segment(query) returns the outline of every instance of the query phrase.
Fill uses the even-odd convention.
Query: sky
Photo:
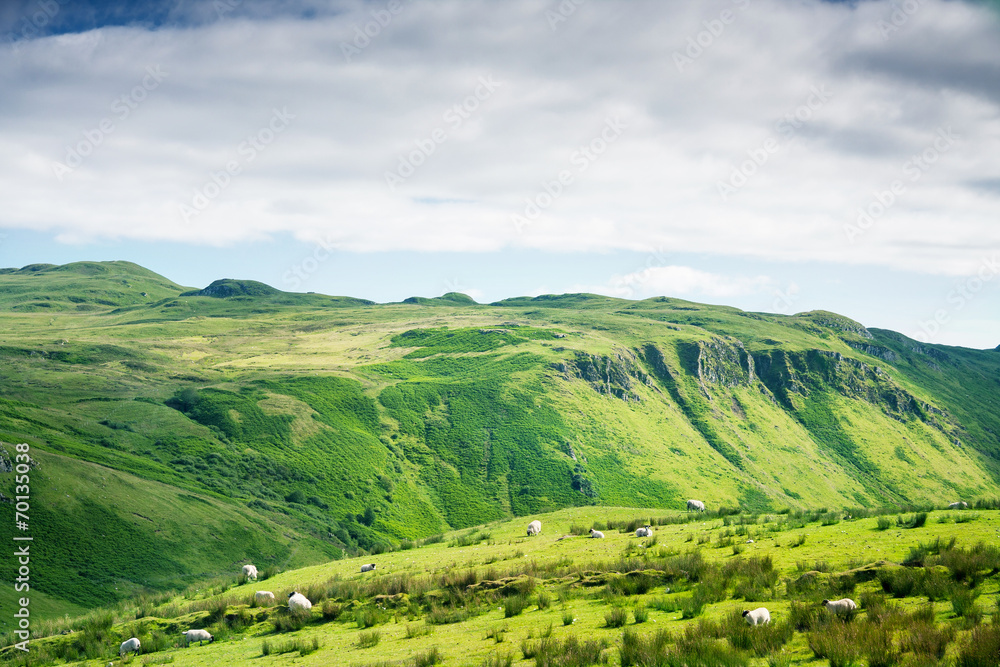
[[[694,2],[339,0],[224,0],[175,2],[18,0],[0,6],[0,266],[122,259],[137,262],[183,285],[201,287],[220,277],[260,280],[284,290],[355,296],[386,302],[459,290],[482,302],[543,293],[590,292],[635,299],[663,295],[766,312],[832,311],[927,342],[989,349],[1000,344],[1000,26],[998,3],[930,0],[827,2],[816,0],[701,0]]]

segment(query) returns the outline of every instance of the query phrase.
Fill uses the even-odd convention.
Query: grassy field
[[[683,508],[687,497],[754,512],[985,500],[1000,495],[1000,353],[922,344],[821,311],[781,317],[660,297],[638,302],[587,295],[528,297],[483,306],[459,295],[382,305],[345,297],[285,293],[248,281],[226,280],[197,292],[131,264],[86,262],[63,266],[37,265],[0,273],[0,446],[29,442],[38,466],[32,474],[33,524],[45,539],[38,567],[41,619],[112,603],[136,593],[166,594],[191,581],[229,575],[249,560],[281,569],[391,551],[443,531],[575,507],[640,506],[666,511]],[[13,504],[0,502],[0,523],[12,525]],[[13,476],[0,473],[0,493],[12,497]]]
[[[665,664],[687,650],[690,664],[760,665],[893,664],[997,664],[974,661],[972,636],[998,639],[998,585],[1000,512],[993,510],[938,511],[877,514],[863,518],[825,510],[764,515],[695,516],[625,508],[573,508],[541,516],[542,535],[524,537],[525,520],[504,521],[442,535],[425,545],[372,557],[345,559],[276,574],[258,583],[219,582],[176,597],[128,601],[84,618],[45,624],[51,636],[31,643],[38,659],[76,645],[93,652],[79,666],[114,659],[119,641],[136,634],[146,646],[141,664],[208,665],[410,665],[431,664],[474,665],[509,664]],[[856,599],[862,608],[847,623],[830,618],[818,602],[843,597]],[[300,590],[315,602],[311,615],[295,621],[280,604],[290,590]],[[648,641],[665,631],[664,662],[636,662],[636,645]],[[207,627],[218,641],[201,647],[181,648],[178,633],[190,627]],[[748,629],[734,613],[762,606],[770,609],[772,624]],[[254,590],[272,590],[280,601],[275,608],[250,604]],[[635,538],[631,525],[654,523],[653,538]],[[586,530],[596,525],[606,532],[603,540],[588,539]],[[584,656],[589,641],[597,662],[571,662]],[[375,573],[359,573],[363,562],[376,562]],[[855,662],[835,661],[857,648]],[[817,650],[832,654],[819,659]]]

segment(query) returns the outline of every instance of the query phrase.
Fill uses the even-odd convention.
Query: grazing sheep
[[[197,641],[200,645],[206,641],[210,643],[214,641],[214,637],[210,633],[203,629],[192,629],[182,633],[185,638],[187,647],[191,645],[190,644]]]
[[[590,530],[590,537],[593,538],[604,538],[605,536],[603,532],[595,530],[592,527]]]
[[[527,531],[527,536],[532,536],[540,534],[541,530],[541,522],[538,520],[534,520],[528,524]]]
[[[373,571],[376,569],[376,564],[372,563],[368,564],[363,564],[361,567],[361,571],[362,573],[366,572]]]
[[[687,501],[687,510],[692,511],[697,511],[704,512],[706,508],[704,502],[697,500],[691,499]]]
[[[312,604],[305,596],[295,591],[289,594],[288,601],[289,610],[293,612],[302,611],[307,612],[311,610]]]
[[[641,528],[636,529],[636,537],[652,537],[653,532],[650,526],[648,525]]]
[[[267,602],[273,602],[275,599],[273,592],[267,591],[255,591],[255,601],[260,603]]]
[[[824,599],[821,604],[823,606],[828,610],[834,613],[845,613],[852,610],[855,610],[857,607],[856,603],[852,600],[848,598],[845,598],[834,601]]]
[[[120,646],[120,656],[123,657],[127,653],[132,653],[139,654],[141,647],[140,642],[138,638],[133,637],[123,642]]]
[[[242,567],[242,574],[249,580],[257,580],[258,576],[258,571],[256,567],[251,564],[247,564]]]
[[[956,501],[948,505],[948,509],[967,509],[968,507],[967,502],[961,501]]]
[[[771,620],[769,612],[766,608],[763,607],[752,610],[743,610],[742,615],[747,624],[753,626],[768,624]]]

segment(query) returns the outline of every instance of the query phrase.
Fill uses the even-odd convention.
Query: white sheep
[[[605,536],[603,532],[595,530],[596,529],[591,528],[590,531],[590,537],[593,538],[604,538]]]
[[[704,502],[697,500],[691,499],[687,501],[687,510],[692,511],[697,511],[704,512],[706,508]]]
[[[948,509],[967,509],[968,507],[967,502],[961,501],[956,501],[948,505]]]
[[[857,609],[856,603],[852,600],[848,598],[845,598],[833,601],[824,599],[821,604],[823,606],[832,613],[845,613]]]
[[[255,601],[259,603],[272,602],[276,599],[273,592],[269,591],[255,591]]]
[[[312,604],[305,596],[295,591],[289,594],[288,605],[290,611],[295,612],[300,611],[307,612],[311,610]]]
[[[753,626],[768,624],[771,620],[769,612],[766,608],[763,607],[752,610],[743,610],[742,615],[747,624]]]
[[[376,569],[376,564],[372,563],[368,564],[363,564],[361,567],[361,571],[362,573],[366,572],[373,571]]]
[[[650,526],[649,525],[636,529],[636,537],[652,537],[653,532]]]
[[[140,652],[141,646],[140,642],[138,638],[133,637],[123,642],[120,646],[120,656],[123,657],[127,653],[131,652],[137,654]]]
[[[242,574],[249,580],[257,580],[258,576],[258,570],[254,565],[250,564],[245,564],[242,568]]]
[[[534,520],[528,524],[527,531],[527,536],[532,536],[540,534],[542,526],[540,520]]]
[[[203,629],[190,629],[181,634],[183,634],[185,638],[187,647],[191,645],[190,644],[197,641],[200,645],[206,641],[210,643],[214,641],[214,637],[207,631]]]

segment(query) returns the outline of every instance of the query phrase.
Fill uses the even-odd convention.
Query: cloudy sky
[[[697,2],[546,0],[434,2],[421,0],[264,1],[84,2],[32,0],[3,3],[0,16],[0,265],[116,258],[136,261],[182,284],[201,287],[218,277],[253,278],[286,290],[351,295],[384,302],[461,290],[484,302],[518,295],[586,291],[638,299],[659,294],[784,314],[823,308],[930,342],[992,349],[1000,342],[1000,17],[997,4],[954,1],[701,0]]]

